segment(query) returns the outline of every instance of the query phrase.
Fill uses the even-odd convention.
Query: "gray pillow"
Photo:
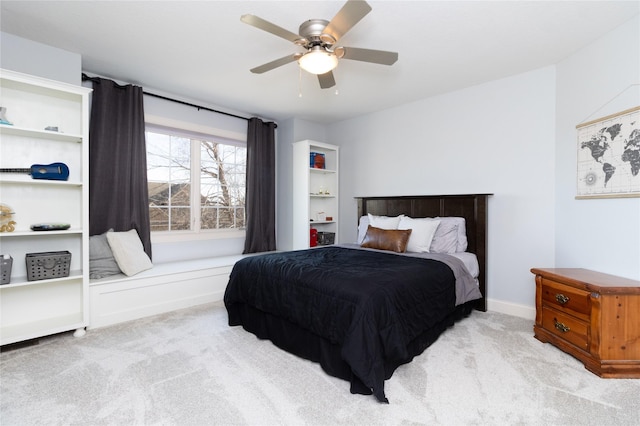
[[[466,226],[465,219],[461,217],[435,217],[441,221],[431,242],[430,252],[441,253],[448,253],[448,254],[466,251],[468,244],[466,233]]]
[[[114,257],[105,233],[98,235],[90,236],[89,241],[89,250],[90,254],[89,265],[89,274],[91,279],[98,279],[122,273]]]

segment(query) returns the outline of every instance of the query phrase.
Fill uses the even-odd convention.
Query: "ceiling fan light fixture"
[[[338,63],[338,58],[331,52],[324,50],[321,46],[316,46],[302,56],[298,60],[299,66],[304,70],[312,74],[320,75],[326,73],[335,69]]]

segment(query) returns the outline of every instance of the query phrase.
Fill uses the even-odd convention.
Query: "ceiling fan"
[[[336,68],[339,59],[346,59],[386,65],[393,65],[398,60],[398,53],[387,51],[339,46],[335,45],[350,29],[372,10],[367,1],[355,0],[348,0],[330,22],[323,19],[311,19],[304,22],[300,25],[298,35],[254,15],[248,14],[242,16],[240,21],[285,39],[303,48],[306,52],[299,52],[291,54],[251,69],[252,73],[260,74],[292,62],[297,61],[300,67],[306,71],[317,75],[321,89],[331,88],[336,84],[332,70]]]

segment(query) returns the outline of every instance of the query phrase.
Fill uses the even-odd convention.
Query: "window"
[[[246,147],[235,145],[234,142],[198,134],[192,135],[175,129],[157,129],[148,127],[146,132],[149,209],[152,232],[173,232],[180,231],[201,232],[225,229],[244,229],[245,223]]]

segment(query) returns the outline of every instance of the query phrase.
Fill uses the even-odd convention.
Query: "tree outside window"
[[[243,229],[245,225],[246,148],[219,142],[213,138],[206,140],[155,132],[147,131],[147,164],[149,192],[149,208],[152,231],[201,231],[224,229]]]

